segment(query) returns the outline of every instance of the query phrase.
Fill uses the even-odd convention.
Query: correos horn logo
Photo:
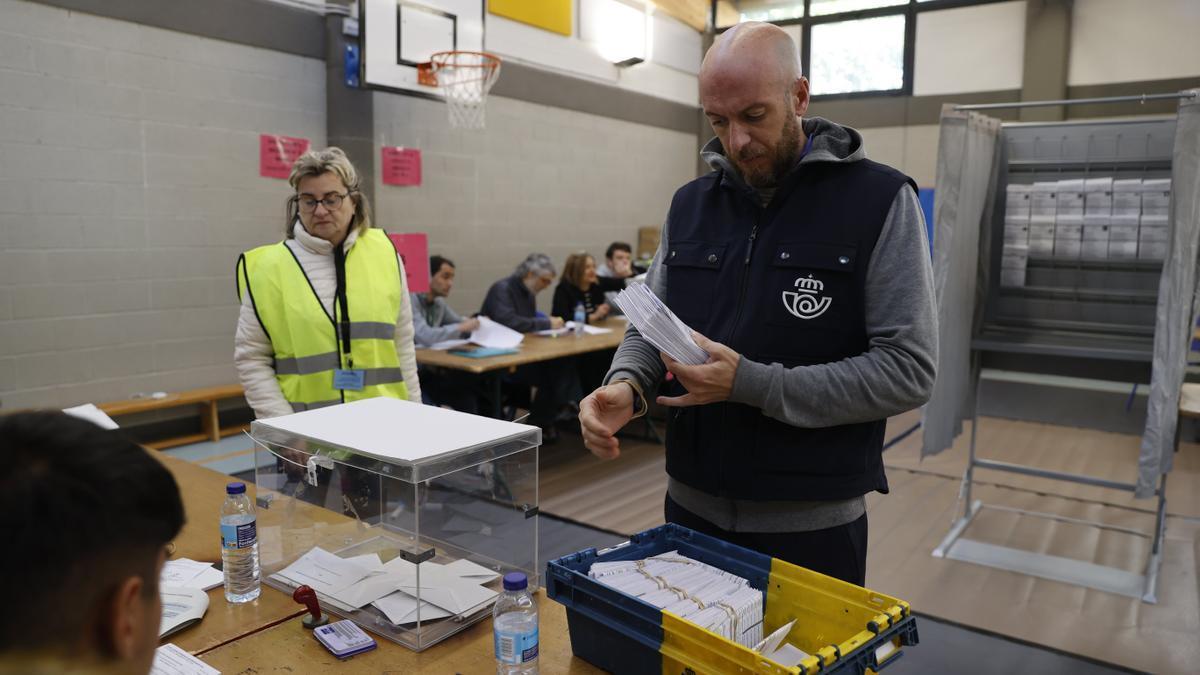
[[[813,278],[811,274],[806,278],[797,278],[794,284],[796,291],[783,291],[783,302],[788,312],[799,319],[808,320],[817,318],[829,308],[833,298],[820,296],[823,289],[823,282]]]

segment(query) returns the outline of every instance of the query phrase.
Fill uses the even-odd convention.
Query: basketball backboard
[[[440,97],[438,88],[418,83],[416,64],[429,61],[432,53],[444,51],[481,51],[483,46],[483,24],[484,0],[360,0],[360,22],[363,34],[363,81],[366,86]]]

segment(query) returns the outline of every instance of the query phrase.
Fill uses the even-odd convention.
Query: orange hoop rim
[[[501,66],[502,59],[498,56],[488,52],[464,50],[452,50],[433,53],[430,57],[430,63],[434,71],[448,66],[458,68],[466,68],[495,69]],[[452,63],[451,59],[460,55],[467,55],[483,57],[480,63]]]

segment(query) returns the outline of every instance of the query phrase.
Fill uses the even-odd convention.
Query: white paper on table
[[[466,339],[451,339],[435,343],[428,348],[432,350],[444,351],[464,346],[470,343],[470,340]]]
[[[159,591],[162,604],[162,611],[159,634],[160,638],[185,627],[201,619],[207,610],[209,603],[209,599],[206,592],[197,588],[160,586]]]
[[[480,584],[485,584],[499,577],[499,573],[495,571],[477,564],[467,559],[460,559],[443,566],[446,570],[464,579],[468,579]]]
[[[160,584],[171,586],[181,586],[186,585],[206,569],[213,569],[212,564],[195,561],[185,558],[166,560],[160,576]]]
[[[588,325],[584,325],[584,330],[585,334],[594,335],[604,334],[611,333],[613,329],[609,328]]]
[[[568,322],[568,325],[564,325],[563,327],[556,329],[547,329],[533,332],[536,335],[546,337],[558,337],[570,333],[571,329],[570,325],[574,322]]]
[[[348,606],[359,608],[397,591],[401,580],[400,576],[386,573],[382,573],[369,576],[331,594],[334,599]]]
[[[150,675],[221,675],[219,671],[206,664],[177,646],[169,643],[161,646],[156,649]]]
[[[380,573],[386,571],[384,566],[377,552],[367,554],[345,558],[344,560],[358,565],[362,567],[370,573]]]
[[[315,547],[277,574],[301,585],[308,585],[319,593],[336,597],[338,592],[361,580],[368,575],[368,570],[362,566],[339,557],[319,547]]]
[[[535,427],[460,412],[389,397],[376,397],[258,421],[254,425],[346,448],[354,448],[362,455],[385,461],[419,461],[450,454],[487,444],[495,444],[529,434]]]
[[[396,592],[372,602],[371,604],[384,613],[388,620],[397,625],[416,623],[418,619],[418,602],[416,598],[402,592]],[[420,615],[419,620],[423,622],[452,616],[452,613],[441,609],[427,602],[420,602]]]
[[[494,348],[514,348],[522,342],[524,336],[519,332],[515,331],[484,316],[478,316],[480,326],[470,334],[470,342],[483,347]]]
[[[104,429],[110,430],[119,428],[117,424],[105,413],[93,404],[90,403],[82,405],[63,409],[64,413],[89,421]]]
[[[224,581],[223,572],[214,568],[212,563],[205,563],[184,559],[168,560],[164,566],[160,581],[160,586],[169,586],[194,588],[206,591],[222,585]]]
[[[477,581],[462,578],[441,568],[426,568],[427,563],[422,565],[419,586],[419,594],[422,601],[426,601],[455,614],[463,614],[495,598],[499,592],[481,586]],[[416,574],[400,580],[399,590],[413,596],[418,595],[418,585]]]

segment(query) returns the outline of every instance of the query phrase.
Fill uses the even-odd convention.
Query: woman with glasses
[[[402,261],[385,233],[371,226],[369,205],[360,190],[359,174],[341,149],[335,147],[305,153],[295,163],[288,181],[295,192],[288,202],[285,240],[243,253],[235,269],[241,306],[235,341],[235,362],[247,401],[260,419],[378,396],[389,396],[419,402],[421,397],[416,365],[410,300]]]

